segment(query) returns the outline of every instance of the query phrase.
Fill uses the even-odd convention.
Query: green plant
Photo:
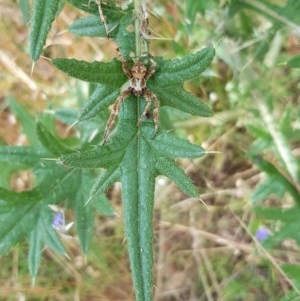
[[[112,210],[103,194],[115,181],[122,182],[122,196],[124,211],[125,229],[128,246],[132,276],[137,300],[152,300],[153,283],[152,278],[153,253],[152,248],[152,227],[155,180],[156,175],[165,175],[173,181],[188,195],[197,198],[199,194],[197,189],[176,162],[176,158],[195,158],[205,155],[205,149],[177,137],[164,129],[162,117],[157,133],[152,118],[144,118],[138,127],[138,121],[146,106],[145,97],[132,95],[123,101],[115,132],[105,144],[101,143],[105,121],[102,115],[108,106],[114,103],[119,95],[122,87],[128,80],[122,69],[122,63],[117,59],[107,62],[88,62],[71,59],[58,58],[51,61],[53,65],[70,76],[92,83],[91,93],[80,112],[69,110],[56,110],[55,115],[41,114],[36,125],[31,115],[18,105],[13,98],[9,99],[11,108],[19,119],[31,145],[24,147],[3,146],[0,149],[0,160],[14,165],[18,165],[18,169],[30,169],[35,180],[33,188],[22,192],[15,192],[5,188],[0,188],[0,221],[3,226],[0,230],[0,250],[3,254],[27,235],[29,239],[29,269],[33,279],[37,276],[42,250],[45,244],[60,254],[67,255],[53,224],[53,214],[48,205],[59,204],[64,200],[68,200],[68,206],[74,209],[76,228],[82,250],[86,253],[92,238],[95,209],[99,209],[102,213],[111,214]],[[72,24],[69,29],[73,33],[84,36],[106,37],[108,30],[110,36],[117,44],[121,55],[131,67],[134,61],[139,60],[149,68],[149,60],[157,62],[155,72],[146,83],[149,90],[157,96],[161,106],[168,106],[198,116],[212,116],[211,109],[197,97],[183,89],[184,82],[200,76],[203,71],[208,68],[215,54],[214,47],[209,47],[181,59],[165,60],[159,57],[151,57],[148,48],[147,12],[143,2],[136,0],[124,10],[113,2],[69,0],[72,5],[90,14],[90,16],[79,19]],[[62,7],[59,1],[35,0],[33,10],[32,27],[30,37],[30,55],[34,62],[40,57],[53,20]],[[55,129],[55,117],[79,130],[81,139],[60,139]],[[65,225],[58,220],[58,230],[65,232]]]

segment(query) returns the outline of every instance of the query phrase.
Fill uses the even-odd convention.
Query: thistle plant
[[[126,8],[122,8],[113,1],[67,0],[76,8],[84,11],[90,15],[76,20],[67,30],[79,36],[102,37],[114,40],[118,48],[119,56],[108,62],[95,61],[91,63],[69,58],[54,58],[51,63],[58,69],[72,77],[91,83],[91,93],[78,112],[73,110],[58,109],[51,118],[46,114],[40,114],[34,126],[32,117],[27,113],[19,117],[31,145],[25,147],[1,146],[0,151],[0,160],[8,162],[13,162],[31,168],[36,175],[36,180],[32,189],[22,192],[15,192],[0,187],[0,219],[3,226],[0,230],[0,252],[4,253],[26,236],[29,236],[29,270],[34,280],[37,276],[42,250],[46,245],[58,253],[66,255],[65,248],[61,242],[57,227],[70,228],[57,218],[64,217],[60,211],[54,215],[56,228],[53,224],[53,213],[50,206],[61,204],[66,199],[75,213],[75,226],[81,248],[84,253],[88,251],[93,233],[93,226],[95,211],[111,214],[112,210],[104,194],[115,182],[121,182],[125,230],[136,301],[149,301],[153,299],[153,277],[152,273],[153,259],[153,215],[155,180],[158,175],[164,175],[172,181],[186,194],[195,198],[199,197],[198,189],[186,175],[176,162],[176,158],[198,158],[206,153],[202,147],[175,136],[165,129],[162,121],[159,117],[159,109],[164,106],[171,107],[190,114],[205,117],[212,116],[212,111],[202,100],[185,90],[183,86],[184,82],[199,77],[204,70],[208,68],[215,54],[214,47],[208,47],[179,59],[166,60],[161,57],[152,56],[149,47],[148,9],[145,1],[136,0]],[[60,1],[35,0],[31,28],[29,53],[33,61],[37,61],[42,53],[51,25],[62,6]],[[54,128],[56,117],[80,133],[75,145],[59,138]],[[104,133],[105,125],[107,121],[107,108],[113,104],[113,111],[110,118],[109,134]],[[18,117],[18,105],[13,99],[9,99],[13,110]]]

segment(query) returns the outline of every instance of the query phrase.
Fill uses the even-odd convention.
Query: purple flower
[[[263,226],[260,226],[256,231],[255,236],[258,241],[263,241],[267,239],[270,235],[270,230]]]
[[[73,226],[74,222],[71,222],[67,224],[65,224],[65,218],[64,211],[57,206],[55,205],[48,205],[51,210],[55,213],[52,220],[52,224],[53,228],[57,230],[59,233],[63,234],[69,231],[72,226]]]
[[[54,216],[52,220],[52,224],[54,228],[60,229],[64,228],[65,224],[65,220],[64,215],[62,211],[57,211]]]

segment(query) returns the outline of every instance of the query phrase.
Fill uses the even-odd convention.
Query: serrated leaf
[[[200,147],[166,133],[162,129],[154,136],[154,121],[145,119],[138,127],[137,122],[145,105],[145,98],[132,95],[123,101],[118,119],[116,133],[110,136],[106,144],[82,149],[60,157],[59,161],[63,164],[78,168],[107,168],[94,185],[91,193],[92,197],[110,186],[115,181],[121,179],[124,211],[125,229],[127,239],[131,268],[137,301],[152,301],[153,282],[152,277],[153,251],[152,246],[152,229],[155,177],[159,174],[165,175],[173,181],[186,193],[194,197],[198,196],[197,189],[174,160],[178,156],[195,158],[204,155],[204,150]],[[175,60],[165,62],[157,60],[157,70],[149,80],[146,85],[159,99],[161,106],[165,105],[177,108],[195,115],[206,116],[212,116],[210,108],[195,96],[184,90],[182,82],[199,76],[211,61],[214,55],[214,49],[210,48],[185,58],[181,61]],[[65,72],[77,78],[103,85],[93,96],[89,107],[83,115],[90,117],[91,111],[98,107],[104,108],[115,100],[110,95],[110,91],[119,91],[127,79],[122,69],[120,62],[115,60],[109,63],[90,63],[59,59],[52,61],[54,65]],[[125,45],[125,58],[128,59],[132,50],[132,42],[128,43],[128,50]],[[99,96],[102,100],[109,96],[109,101],[102,107],[96,102]],[[128,19],[127,27],[128,40],[131,41],[130,25],[133,21]],[[124,35],[120,40],[124,39]]]
[[[158,62],[155,74],[152,79],[155,86],[163,87],[172,85],[181,84],[185,81],[195,78],[199,77],[203,71],[209,67],[215,55],[215,51],[214,47],[207,47],[193,54],[188,55],[182,59],[166,60],[160,61]],[[151,80],[148,81],[151,82]]]
[[[298,191],[296,187],[294,187],[292,183],[286,178],[284,174],[279,171],[274,165],[260,157],[256,155],[256,157],[251,159],[259,166],[259,168],[266,173],[267,177],[267,182],[261,184],[261,189],[259,185],[254,193],[254,197],[256,201],[260,201],[262,196],[266,196],[271,190],[274,194],[281,191],[288,192],[291,194],[295,201],[300,201],[300,196]]]
[[[52,227],[53,214],[47,204],[43,204],[43,206],[40,213],[39,224],[39,230],[42,234],[42,238],[45,245],[46,245],[52,250],[57,253],[62,255],[66,255],[66,251],[56,230]]]
[[[134,26],[133,22],[134,18],[132,13],[128,13],[121,19],[120,23],[115,39],[122,57],[128,60],[133,57],[134,57],[135,53],[134,53],[133,49],[136,49],[135,43],[136,45],[134,30]]]
[[[52,23],[56,15],[59,10],[59,0],[50,0],[52,1],[44,0],[35,0],[34,2],[32,19],[31,30],[29,38],[30,45],[29,52],[32,59],[34,61],[38,60],[43,50],[46,40],[48,34],[51,28]]]
[[[54,111],[53,114],[56,118],[64,123],[71,125],[77,120],[78,115],[78,111],[77,109],[65,108],[59,108]]]
[[[273,146],[272,141],[271,139],[266,140],[266,139],[257,138],[252,144],[248,150],[248,155],[250,156],[254,156],[261,153],[269,148],[270,148]]]
[[[72,167],[81,168],[98,168],[100,167],[107,168],[119,162],[124,152],[123,148],[114,149],[109,146],[98,146],[87,150],[77,151],[66,155],[60,156],[58,162],[64,165]]]
[[[104,172],[100,174],[93,186],[90,192],[90,196],[89,199],[91,199],[98,195],[103,193],[114,183],[120,180],[122,172],[121,173],[121,168],[117,166],[113,166]]]
[[[130,42],[123,39],[120,44],[119,38],[122,36],[122,31],[127,30],[127,26],[129,25],[128,20],[132,23],[132,6],[130,5],[127,9],[123,9],[117,6],[112,2],[104,2],[98,3],[95,1],[91,1],[85,4],[75,0],[71,0],[70,2],[77,7],[86,11],[93,14],[93,16],[89,16],[75,21],[69,28],[70,32],[79,35],[92,36],[103,37],[107,37],[107,32],[100,15],[100,4],[102,12],[104,18],[108,29],[109,37],[115,38],[119,45],[119,49],[122,55],[125,57],[124,46]],[[131,42],[134,42],[134,38],[132,34],[131,38]],[[127,34],[126,39],[130,38]]]
[[[84,194],[79,193],[76,198],[75,201],[75,209],[76,227],[77,233],[79,238],[80,246],[83,252],[87,254],[91,242],[93,233],[94,217],[94,210],[93,206],[86,206],[85,204],[86,200]]]
[[[20,241],[20,239],[29,234],[36,224],[36,221],[38,217],[38,212],[39,206],[34,203],[31,204],[21,205],[10,209],[8,212],[0,214],[0,221],[1,225],[0,232],[0,253],[3,254]],[[1,212],[1,205],[0,210]]]
[[[167,106],[175,108],[184,112],[199,116],[208,117],[212,116],[212,110],[203,102],[197,97],[190,93],[186,91],[180,86],[167,86],[163,88],[159,86],[153,86],[149,84],[149,88],[155,93],[159,100],[161,106]]]
[[[177,137],[167,132],[161,131],[156,136],[151,143],[151,145],[156,152],[162,155],[167,156],[171,158],[197,158],[202,156],[206,154],[206,151],[201,147],[193,144],[186,140]]]
[[[40,160],[49,156],[49,155],[50,154],[40,147],[32,147],[18,146],[20,147],[12,146],[4,146],[0,147],[0,161],[16,163],[16,162],[22,164],[30,166],[34,166],[40,163]]]
[[[91,0],[66,0],[74,6],[88,13],[94,14],[95,15],[99,15],[99,1]],[[111,14],[110,17],[114,14],[118,13],[121,9],[117,7],[113,1],[109,0],[106,1],[101,1],[101,8],[104,15]]]
[[[94,117],[109,106],[115,102],[120,93],[119,89],[116,89],[106,85],[97,85],[96,89],[94,91],[90,96],[84,105],[84,106],[78,118],[79,121],[87,120],[93,117]]]
[[[153,261],[152,246],[152,229],[153,205],[155,178],[155,171],[154,166],[155,162],[148,145],[147,141],[142,137],[138,139],[133,139],[127,149],[122,164],[122,191],[124,211],[125,229],[127,240],[133,281],[137,300],[152,301],[152,265]]]
[[[11,96],[10,95],[7,99],[10,107],[13,113],[21,124],[24,133],[31,143],[31,145],[38,145],[38,138],[35,129],[35,120],[34,116],[29,113],[24,106],[20,104]]]
[[[96,209],[99,213],[108,216],[114,216],[115,212],[113,208],[111,203],[109,201],[105,195],[100,195],[100,196],[94,199],[92,204]]]
[[[69,152],[69,151],[53,134],[40,122],[38,122],[36,127],[38,136],[40,141],[45,148],[51,153],[55,156],[56,156]]]
[[[176,162],[165,157],[161,157],[157,160],[156,167],[158,173],[163,175],[167,177],[173,181],[180,189],[188,195],[192,196],[193,197],[198,197],[199,195],[198,191],[197,190],[191,181],[185,174],[181,168],[176,164]]]
[[[0,200],[4,201],[0,204],[0,212],[6,212],[19,206],[29,205],[33,205],[36,204],[41,197],[41,194],[38,188],[37,188],[30,190],[19,192],[12,191],[4,188],[0,187]]]
[[[68,2],[79,9],[80,9],[88,13],[95,14],[99,13],[98,12],[98,6],[96,2],[97,1],[89,0],[67,0],[67,2]]]
[[[72,199],[73,195],[77,192],[78,185],[78,173],[76,170],[63,168],[55,163],[52,163],[51,169],[49,167],[45,170],[43,170],[42,179],[39,180],[39,185],[38,187],[41,192],[44,203],[49,204],[55,204],[65,199]]]
[[[29,242],[28,261],[28,265],[30,274],[33,280],[34,279],[35,279],[37,275],[40,264],[42,251],[42,245],[43,247],[41,236],[41,232],[39,228],[40,227],[36,227],[31,231],[30,236]]]
[[[266,218],[271,220],[280,221],[280,226],[274,234],[270,236],[266,242],[266,247],[272,247],[277,244],[286,239],[291,238],[295,240],[300,245],[300,234],[298,230],[300,225],[299,220],[300,209],[298,207],[294,207],[289,209],[274,208],[262,207],[255,207],[255,211],[258,217]]]
[[[79,239],[80,246],[83,252],[87,253],[89,249],[93,235],[94,217],[95,212],[93,206],[86,206],[86,201],[90,191],[94,178],[93,174],[89,171],[81,171],[80,184],[80,190],[75,194],[73,202],[76,204],[74,204],[75,214],[76,228]]]
[[[268,197],[273,194],[276,194],[281,199],[286,191],[286,187],[279,181],[277,181],[273,178],[267,178],[267,179],[258,185],[253,192],[251,196],[253,203],[257,203],[261,201],[262,201]]]
[[[100,37],[106,37],[106,29],[104,25],[98,16],[92,15],[94,16],[90,16],[83,18],[75,20],[68,28],[69,31],[74,34],[79,36]],[[117,22],[113,23],[110,22],[107,26],[110,32],[116,27],[118,23]]]
[[[119,88],[126,82],[127,78],[123,72],[121,66],[121,62],[115,59],[110,62],[97,62],[97,61],[90,63],[84,61],[80,61],[73,59],[68,59],[59,58],[52,60],[52,64],[57,68],[70,76],[74,77],[81,80],[90,82],[99,83],[105,85],[110,85],[110,87],[114,87]]]

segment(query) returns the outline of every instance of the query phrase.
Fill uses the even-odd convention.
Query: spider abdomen
[[[142,95],[143,93],[143,91],[146,85],[144,78],[141,78],[143,79],[133,77],[130,81],[130,86],[132,89],[133,94],[137,96],[138,95]]]

